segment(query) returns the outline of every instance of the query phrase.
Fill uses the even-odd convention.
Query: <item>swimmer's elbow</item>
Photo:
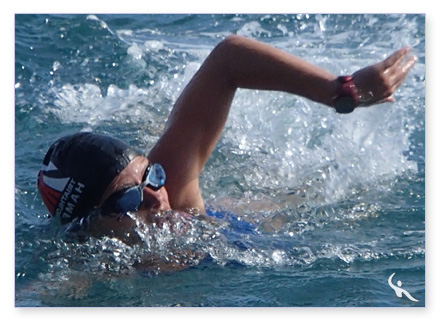
[[[242,48],[246,47],[246,43],[250,40],[247,38],[233,34],[228,36],[218,44],[214,50],[217,53],[222,57],[228,59],[231,63],[230,59],[237,58],[238,58],[238,54],[242,53]]]
[[[219,45],[230,46],[235,46],[243,44],[244,40],[245,42],[247,38],[234,34],[232,34],[228,36],[223,40],[221,41]]]
[[[239,70],[239,66],[237,66],[244,57],[243,49],[246,45],[247,38],[233,34],[228,36],[219,43],[212,52],[210,56],[211,60],[218,68],[217,76],[222,75],[229,84],[235,88],[239,87],[238,75],[237,70]]]

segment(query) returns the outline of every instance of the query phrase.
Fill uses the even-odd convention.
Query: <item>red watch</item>
[[[333,103],[336,110],[339,113],[345,114],[350,113],[360,104],[359,97],[356,87],[351,76],[341,76],[336,79],[340,84],[337,95],[333,99]]]

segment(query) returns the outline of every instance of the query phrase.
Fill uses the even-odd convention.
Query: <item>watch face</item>
[[[335,108],[338,113],[342,113],[347,114],[345,113],[350,113],[354,110],[355,106],[355,102],[353,98],[348,96],[346,96],[338,98],[335,104]]]

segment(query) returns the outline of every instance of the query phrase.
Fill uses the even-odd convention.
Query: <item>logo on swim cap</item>
[[[139,153],[135,151],[127,144],[113,137],[91,133],[79,133],[58,140],[49,149],[43,161],[43,165],[38,175],[38,188],[45,204],[52,216],[59,216],[62,223],[70,222],[76,218],[86,216],[99,202],[105,190],[111,182]]]
[[[76,206],[85,186],[85,185],[68,177],[57,177],[59,170],[51,161],[48,166],[43,166],[38,179],[38,187],[44,202],[52,215],[60,216],[62,220],[71,220]]]

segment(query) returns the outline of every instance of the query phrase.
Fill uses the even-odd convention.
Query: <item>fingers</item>
[[[369,103],[364,103],[360,105],[362,106],[369,106],[373,105],[380,104],[388,102],[394,103],[395,101],[394,97],[393,96],[389,96],[387,97],[377,101],[373,101]]]
[[[394,102],[393,94],[405,79],[408,73],[415,64],[417,59],[414,55],[408,58],[408,54],[411,50],[408,46],[395,52],[385,60],[369,67],[359,70],[353,74],[353,79],[360,95],[361,99],[361,105],[365,106],[375,104],[387,102]]]
[[[411,56],[403,65],[399,65],[399,67],[398,68],[394,70],[394,80],[393,91],[395,90],[402,84],[406,77],[408,73],[416,63],[417,59],[415,56]]]
[[[415,56],[411,56],[402,67],[401,70],[402,70],[402,74],[406,75],[411,69],[417,61],[417,57]]]
[[[380,103],[391,102],[391,103],[395,102],[395,100],[393,96],[390,96],[378,102]]]
[[[407,56],[411,49],[408,46],[397,51],[388,58],[383,61],[383,65],[386,69],[383,71],[383,75],[388,79],[388,84],[392,93],[402,84],[406,77],[408,73],[414,65],[417,60],[415,56],[410,57],[406,62],[404,62]]]
[[[396,61],[393,66],[396,68],[400,68],[399,67],[406,58],[408,54],[411,50],[411,48],[403,48],[408,50],[406,50],[404,55],[403,53]]]
[[[384,61],[384,66],[387,68],[384,70],[384,74],[389,73],[392,78],[393,76],[400,85],[410,70],[414,65],[417,60],[415,56],[410,57],[405,63],[403,63],[411,49],[408,47],[401,49],[397,51],[392,55]]]
[[[407,54],[408,54],[411,49],[410,47],[405,47],[395,52],[390,56],[382,62],[382,67],[383,65],[384,70],[388,69],[396,65],[398,66],[403,60]]]

